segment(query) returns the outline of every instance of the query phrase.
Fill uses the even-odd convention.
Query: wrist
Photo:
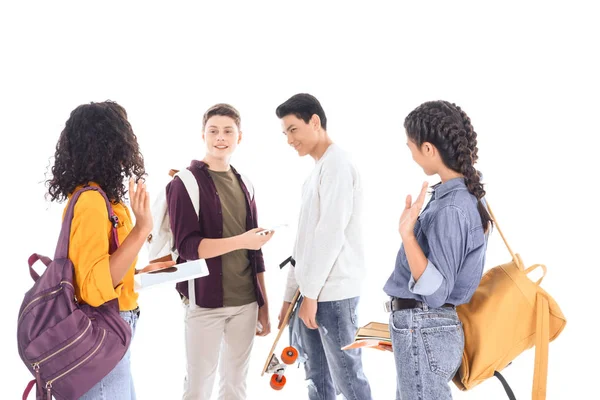
[[[248,246],[244,235],[246,234],[241,234],[234,237],[233,238],[234,242],[234,246],[237,250],[242,249],[248,249],[249,246]]]
[[[132,229],[128,236],[129,237],[130,236],[135,239],[137,240],[135,241],[140,240],[145,241],[151,232],[151,230],[141,228],[137,223]]]
[[[402,234],[404,233],[401,233],[401,238],[404,244],[412,241],[416,241],[416,238],[413,232],[411,232],[413,231]]]

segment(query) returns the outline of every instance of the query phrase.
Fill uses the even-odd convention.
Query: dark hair
[[[126,110],[114,101],[106,101],[80,105],[72,111],[57,143],[54,158],[54,164],[51,169],[52,177],[46,183],[51,200],[64,200],[79,186],[94,182],[104,190],[110,200],[116,203],[122,201],[127,189],[123,182],[126,177],[134,176],[139,180],[145,176],[144,161],[136,137],[128,120]]]
[[[277,117],[281,119],[286,116],[292,114],[306,123],[308,123],[314,114],[318,115],[320,119],[322,128],[326,131],[327,119],[325,113],[319,101],[312,95],[305,93],[301,93],[293,96],[277,107],[276,112]]]
[[[419,147],[425,142],[433,144],[438,150],[445,165],[449,168],[464,175],[464,180],[469,192],[478,199],[478,209],[485,232],[493,221],[481,200],[486,194],[480,178],[480,173],[473,167],[478,158],[477,137],[470,120],[466,113],[453,103],[445,101],[431,101],[422,104],[410,113],[405,120],[404,125],[408,137]]]
[[[241,129],[241,118],[239,113],[237,109],[230,105],[225,103],[219,103],[209,108],[205,113],[203,117],[203,121],[202,128],[204,130],[207,122],[210,118],[217,115],[220,116],[224,116],[232,118],[239,129]]]

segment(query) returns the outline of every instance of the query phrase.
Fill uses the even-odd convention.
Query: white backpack
[[[160,261],[177,260],[178,255],[170,225],[170,221],[168,211],[168,207],[165,189],[160,192],[152,207],[152,213],[154,220],[154,227],[147,239],[148,258],[150,263]],[[192,172],[187,169],[183,169],[179,171],[171,170],[170,175],[174,178],[179,177],[183,183],[193,204],[197,216],[199,219],[199,188],[196,180]],[[194,280],[188,280],[188,290],[190,307],[194,308],[196,305],[196,301]]]
[[[160,192],[152,207],[152,213],[154,220],[154,225],[153,230],[147,239],[148,258],[151,262],[177,260],[178,255],[170,225],[170,221],[168,212],[166,189]],[[179,177],[183,183],[193,205],[197,218],[199,218],[200,198],[200,194],[198,184],[195,177],[191,171],[185,168],[181,170],[171,170],[170,175],[174,178]],[[188,286],[190,307],[196,307],[195,286],[193,280],[188,280]],[[245,176],[241,175],[243,181],[252,200],[254,196],[254,191],[253,186],[249,179]]]

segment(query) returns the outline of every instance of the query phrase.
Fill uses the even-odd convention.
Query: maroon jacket
[[[215,185],[208,171],[208,166],[203,162],[194,160],[188,168],[194,175],[199,187],[200,196],[199,219],[198,219],[192,203],[182,181],[176,177],[167,185],[166,190],[169,217],[177,251],[179,255],[178,263],[198,259],[198,248],[201,241],[205,238],[217,239],[222,238],[223,224],[221,205]],[[201,307],[212,308],[223,307],[222,262],[221,257],[206,259],[210,275],[195,280],[196,304]],[[264,304],[264,299],[260,285],[257,278],[257,274],[265,271],[264,261],[261,250],[247,250],[254,283],[256,295],[259,307]],[[231,166],[234,173],[238,179],[246,197],[246,207],[247,211],[246,226],[248,230],[258,227],[256,206],[254,198],[250,198],[249,191],[246,187],[239,173]],[[188,281],[177,283],[177,290],[183,295],[189,298],[188,291]]]

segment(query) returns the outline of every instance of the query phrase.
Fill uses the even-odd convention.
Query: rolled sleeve
[[[94,191],[89,191],[82,194],[75,205],[71,228],[69,248],[69,259],[73,262],[79,300],[94,307],[98,307],[106,302],[119,297],[121,293],[122,283],[113,288],[109,259],[109,235],[110,225],[105,200],[100,194]]]
[[[429,245],[428,264],[423,275],[415,284],[416,290],[423,291],[422,295],[427,303],[432,307],[439,307],[446,303],[454,288],[458,272],[461,268],[468,250],[469,234],[469,221],[459,208],[452,206],[447,206],[439,211],[435,218],[425,230]],[[423,278],[425,278],[422,287],[417,288]],[[431,291],[437,282],[437,289]]]
[[[121,295],[121,291],[123,284],[122,282],[113,288],[112,277],[110,272],[109,255],[95,264],[91,265],[87,273],[79,284],[80,290],[80,297],[82,301],[94,307],[97,307],[113,299],[117,298]]]
[[[423,296],[429,296],[435,293],[442,285],[444,281],[444,277],[443,276],[432,263],[428,260],[427,266],[424,271],[420,277],[416,282],[412,276],[411,276],[408,287],[411,292]]]
[[[199,259],[198,249],[201,242],[204,238],[200,230],[199,220],[191,200],[184,184],[179,178],[175,177],[167,186],[166,191],[170,224],[174,239],[175,246],[180,257],[187,261]]]

